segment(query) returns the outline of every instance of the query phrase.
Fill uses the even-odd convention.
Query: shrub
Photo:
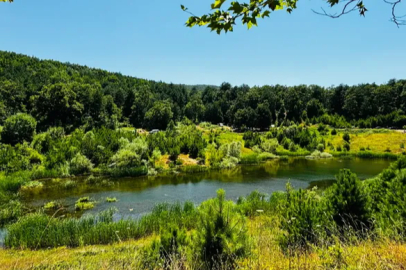
[[[337,146],[336,150],[339,152],[343,151],[342,150],[342,148],[339,144],[339,146]]]
[[[350,137],[349,132],[348,134],[347,132],[343,134],[343,140],[348,143],[350,142]]]
[[[324,144],[318,144],[317,149],[319,152],[323,152],[325,148]]]
[[[286,233],[282,234],[280,240],[281,248],[288,249],[306,249],[317,242],[322,240],[322,236],[323,230],[329,221],[328,216],[323,215],[325,207],[319,200],[314,191],[303,190],[301,189],[297,191],[293,190],[290,184],[287,185],[286,199],[281,201],[279,212],[280,211],[282,215],[281,227]]]
[[[77,153],[70,162],[70,173],[75,174],[73,175],[81,174],[90,173],[93,168],[93,165],[89,159],[85,156],[80,153]]]
[[[357,176],[348,169],[343,169],[336,177],[337,181],[329,191],[326,198],[329,203],[329,209],[333,219],[338,226],[342,228],[345,227],[351,227],[356,230],[361,231],[365,229],[369,229],[371,225],[370,201],[369,197]]]
[[[275,153],[278,146],[279,145],[277,140],[275,139],[268,139],[261,143],[261,147],[263,151],[271,153]]]
[[[161,231],[160,236],[160,242],[159,253],[160,257],[163,261],[163,265],[164,269],[173,269],[170,267],[176,260],[180,260],[182,255],[184,253],[183,249],[185,249],[187,245],[187,235],[185,229],[179,229],[177,225],[173,225],[166,229]]]
[[[247,216],[253,216],[258,214],[262,211],[266,211],[269,210],[270,206],[269,202],[266,199],[266,194],[258,192],[259,191],[253,191],[252,193],[245,198],[244,197],[240,197],[237,202],[238,207],[243,214]]]
[[[271,153],[265,152],[261,153],[260,153],[257,158],[259,161],[263,161],[277,158],[277,156]]]
[[[405,144],[403,142],[400,144],[400,148],[403,149],[405,148]]]
[[[297,151],[297,147],[294,142],[291,142],[289,146],[289,151],[294,152],[296,152]]]
[[[16,145],[14,144],[25,142],[23,141],[31,142],[35,134],[37,123],[35,119],[31,116],[27,114],[16,114],[6,119],[1,134],[1,139],[3,143],[7,144]]]
[[[234,157],[229,156],[224,158],[219,165],[219,167],[223,169],[227,169],[234,168],[238,163],[238,159]]]
[[[204,202],[200,207],[201,218],[200,227],[197,231],[198,236],[196,245],[199,249],[202,260],[208,264],[208,269],[216,269],[222,265],[229,265],[234,268],[236,260],[240,257],[247,255],[249,248],[247,230],[245,224],[245,218],[239,214],[233,202],[225,200],[225,191],[221,189],[217,191],[217,197]]]
[[[350,151],[350,144],[348,143],[344,143],[344,146],[343,147],[345,151]]]
[[[19,201],[17,196],[13,195],[14,196],[7,196],[4,194],[0,192],[0,202],[1,206],[0,211],[0,227],[2,227],[6,225],[15,221],[24,214],[24,208],[23,204]]]

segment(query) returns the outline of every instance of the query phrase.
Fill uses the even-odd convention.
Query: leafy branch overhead
[[[249,3],[233,1],[225,7],[227,0],[215,0],[211,5],[212,12],[201,16],[197,16],[191,12],[182,4],[181,9],[191,15],[185,25],[189,27],[200,26],[206,26],[219,34],[223,31],[225,32],[232,31],[238,20],[249,29],[253,26],[257,26],[257,20],[267,17],[273,12],[277,10],[285,10],[289,13],[296,9],[298,0],[250,0]],[[337,18],[354,11],[358,12],[361,16],[365,16],[367,9],[362,0],[326,0],[330,8],[339,7],[339,13],[328,13],[322,7],[320,11],[314,11],[315,13],[333,18]],[[397,0],[392,2],[387,0],[382,0],[391,6],[392,11],[391,20],[398,26],[406,24],[405,16],[400,16],[396,15],[396,9],[403,0]]]

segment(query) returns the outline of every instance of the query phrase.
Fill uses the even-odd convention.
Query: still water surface
[[[95,213],[115,206],[119,211],[119,216],[135,216],[149,212],[156,203],[165,202],[178,202],[191,201],[198,204],[207,199],[215,196],[217,190],[221,188],[225,190],[228,199],[236,200],[240,196],[245,196],[255,190],[269,194],[275,191],[285,190],[286,183],[290,182],[295,188],[307,188],[314,185],[324,187],[332,183],[336,174],[343,168],[347,168],[356,173],[362,179],[370,178],[378,174],[389,165],[390,161],[386,160],[354,159],[344,159],[310,160],[302,158],[295,158],[288,161],[274,161],[258,165],[247,165],[239,166],[231,170],[214,171],[202,173],[188,174],[174,174],[169,176],[126,178],[105,181],[101,184],[85,184],[84,179],[75,178],[76,187],[67,189],[60,184],[45,183],[45,188],[35,193],[25,194],[25,198],[32,206],[41,206],[50,201],[56,200],[61,202],[72,212],[76,200],[81,197],[88,196],[98,202],[94,208],[86,212]],[[118,201],[114,203],[106,203],[106,197],[115,197]]]

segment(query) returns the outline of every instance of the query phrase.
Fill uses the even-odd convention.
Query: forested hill
[[[391,80],[384,85],[364,84],[353,86],[341,85],[336,87],[326,88],[314,85],[302,85],[290,87],[280,85],[256,87],[251,88],[245,85],[234,87],[224,82],[220,87],[204,86],[202,91],[182,85],[170,84],[141,79],[78,65],[34,58],[14,53],[0,52],[0,125],[11,115],[21,112],[31,114],[38,122],[37,130],[45,130],[51,126],[62,126],[68,131],[81,126],[89,128],[104,126],[113,128],[123,124],[139,127],[164,129],[171,120],[180,120],[186,117],[195,122],[208,121],[214,123],[220,122],[238,127],[249,127],[266,128],[273,124],[280,124],[292,121],[297,122],[323,123],[338,127],[344,127],[352,125],[363,127],[390,126],[401,127],[406,124],[406,80]]]

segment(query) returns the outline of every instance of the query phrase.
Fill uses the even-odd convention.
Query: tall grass
[[[258,154],[256,153],[252,153],[250,154],[246,154],[241,156],[240,163],[241,164],[258,164],[259,162],[258,158]]]
[[[349,151],[351,152],[332,152],[331,154],[336,157],[343,157],[347,156],[352,157],[367,158],[371,159],[375,158],[386,159],[396,160],[399,156],[399,155],[393,153],[385,152],[379,152],[365,151],[353,152]]]
[[[197,165],[190,165],[186,166],[183,166],[179,167],[179,171],[185,173],[194,173],[205,172],[210,170],[210,167]]]
[[[174,223],[181,228],[192,229],[196,224],[197,212],[192,202],[187,202],[182,205],[180,203],[174,204],[158,204],[151,213],[138,219],[123,219],[113,223],[113,215],[116,211],[112,209],[102,212],[97,215],[86,215],[79,219],[71,218],[62,219],[51,217],[42,213],[29,214],[8,227],[8,231],[5,240],[6,247],[13,248],[28,248],[33,249],[55,247],[62,246],[75,247],[86,245],[103,244],[107,244],[130,239],[134,239],[149,235],[153,233],[157,233],[162,229]]]
[[[114,177],[130,177],[143,176],[148,174],[148,171],[146,167],[135,167],[133,168],[104,168],[101,170],[102,174],[107,176]]]

